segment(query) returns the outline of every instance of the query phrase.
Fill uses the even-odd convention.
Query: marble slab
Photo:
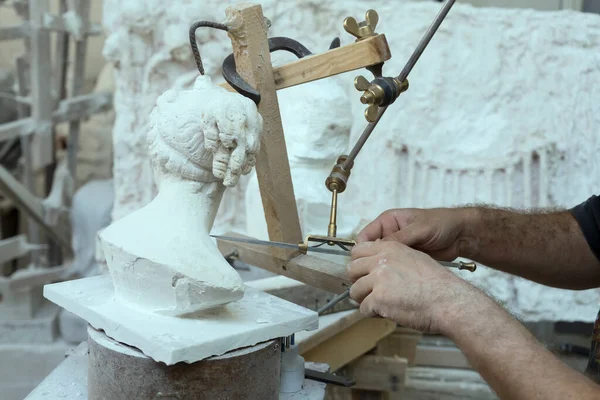
[[[216,355],[221,355],[231,350],[252,345],[271,339],[288,336],[300,331],[316,329],[318,325],[318,316],[315,312],[263,292],[248,287],[243,298],[221,308],[202,311],[186,317],[176,317],[153,314],[124,305],[115,300],[113,282],[108,274],[94,277],[52,284],[44,286],[44,297],[84,319],[95,328],[102,331],[115,340],[137,348],[156,361],[163,362],[170,365],[180,362],[192,363]]]

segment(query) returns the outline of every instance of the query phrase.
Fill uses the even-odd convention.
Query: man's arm
[[[537,342],[529,332],[486,295],[441,266],[427,255],[396,242],[377,241],[358,244],[352,251],[352,261],[348,267],[348,275],[354,283],[349,295],[360,304],[360,311],[366,315],[378,315],[392,320],[404,326],[430,333],[441,333],[453,339],[467,357],[473,368],[479,372],[501,399],[520,400],[542,399],[547,400],[560,400],[569,399],[588,400],[600,398],[600,386],[563,364]]]
[[[588,400],[600,398],[600,387],[583,375],[564,364],[538,342],[527,329],[487,296],[477,289],[473,288],[468,307],[448,313],[448,318],[443,324],[442,333],[451,338],[463,352],[474,369],[480,373],[501,399],[521,400],[538,399],[571,399]]]
[[[529,213],[482,207],[424,209],[399,209],[386,211],[366,227],[358,236],[358,242],[380,239],[399,242],[426,253],[439,260],[451,261],[458,257],[468,258],[488,266],[550,286],[572,289],[583,289],[600,287],[600,261],[595,255],[600,256],[600,198],[594,197],[570,211]]]
[[[588,243],[577,220],[572,213],[568,211],[531,214],[499,209],[483,208],[464,208],[466,221],[460,237],[468,243],[462,247],[460,256],[468,258],[488,266],[550,286],[572,289],[584,289],[600,287],[600,263]],[[591,226],[596,226],[592,216],[580,215],[581,218],[591,218]]]

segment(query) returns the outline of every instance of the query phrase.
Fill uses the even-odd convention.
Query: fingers
[[[373,242],[367,242],[359,243],[352,248],[351,253],[352,260],[356,260],[361,258],[373,256],[384,251],[403,251],[407,248],[403,244],[391,241],[377,240]]]
[[[225,174],[224,181],[224,186],[235,186],[237,183],[242,170],[246,163],[246,155],[245,146],[239,144],[231,153],[229,160],[229,165]]]
[[[225,179],[225,177],[228,172],[228,167],[230,155],[230,152],[221,142],[213,156],[213,175],[219,179]]]
[[[422,244],[426,242],[431,236],[431,227],[428,226],[421,223],[412,223],[388,236],[384,237],[383,241],[396,241],[401,243],[407,246],[411,247],[418,244]]]
[[[356,281],[373,271],[374,269],[383,264],[380,260],[385,260],[385,258],[379,258],[374,256],[357,259],[349,263],[347,267],[347,274],[351,281]]]
[[[373,317],[377,315],[378,315],[375,311],[375,302],[373,294],[369,294],[360,304],[360,313],[367,317]]]
[[[353,284],[350,289],[350,297],[357,302],[360,303],[372,292],[374,283],[374,275],[368,275],[363,277]]]
[[[386,211],[379,216],[365,227],[357,236],[357,241],[358,243],[380,239],[392,234],[400,229],[396,220],[390,212]]]

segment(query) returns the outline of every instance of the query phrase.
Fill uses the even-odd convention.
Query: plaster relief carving
[[[262,126],[262,118],[251,100],[213,85],[209,77],[200,76],[191,90],[169,90],[159,97],[150,117],[148,138],[149,148],[158,194],[148,205],[115,222],[100,234],[109,270],[113,279],[117,301],[149,311],[169,315],[180,315],[224,304],[241,299],[245,290],[240,276],[224,259],[209,235],[226,186],[236,186],[240,175],[249,173],[254,165]]]

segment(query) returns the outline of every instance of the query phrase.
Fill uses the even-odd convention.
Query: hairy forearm
[[[461,256],[477,261],[485,265],[550,286],[573,289],[586,289],[600,286],[600,264],[589,247],[575,219],[568,211],[541,213],[522,213],[509,210],[478,207],[456,211],[465,213],[465,225],[462,232]]]
[[[458,303],[462,305],[445,314],[445,322],[441,332],[450,337],[465,354],[473,368],[479,372],[501,399],[520,400],[542,399],[549,400],[579,399],[583,400],[600,398],[600,387],[582,375],[561,362],[547,350],[516,320],[509,315],[491,299],[476,288],[469,287],[462,295],[464,299]]]

